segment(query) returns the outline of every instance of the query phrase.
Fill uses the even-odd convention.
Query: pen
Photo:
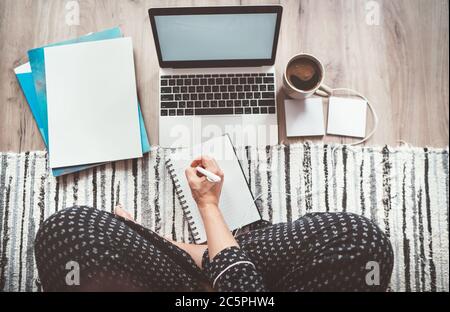
[[[221,181],[221,178],[215,174],[203,168],[204,167],[197,166],[196,168],[197,172],[198,172],[206,176],[207,180],[214,183],[217,183]]]

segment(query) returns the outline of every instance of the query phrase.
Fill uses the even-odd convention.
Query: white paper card
[[[318,97],[310,97],[303,100],[285,100],[285,106],[286,128],[288,137],[307,136],[321,136],[325,134],[324,125],[323,106],[322,99]]]
[[[136,86],[132,42],[130,37],[115,39],[44,48],[48,110],[49,146],[50,167],[54,168],[141,157],[142,153],[140,138]]]
[[[365,138],[366,124],[366,120],[367,102],[363,100],[339,97],[330,97],[329,102],[328,122],[327,133],[329,134]]]
[[[24,64],[19,66],[14,69],[15,74],[18,74],[31,73],[31,66],[29,62],[28,62]]]

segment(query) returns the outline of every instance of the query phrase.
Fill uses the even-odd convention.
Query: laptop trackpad
[[[202,142],[211,139],[211,138],[228,133],[233,140],[236,132],[239,132],[242,128],[242,117],[238,116],[225,116],[206,116],[201,118]]]

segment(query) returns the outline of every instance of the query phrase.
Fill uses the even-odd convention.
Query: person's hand
[[[213,260],[216,255],[221,251],[226,248],[234,246],[239,247],[239,246],[224,219],[219,207],[219,201],[224,179],[224,174],[214,159],[203,156],[195,159],[185,171],[188,182],[191,189],[192,195],[197,204],[204,225],[207,238],[207,244],[209,259]],[[206,177],[198,173],[195,168],[199,166],[217,175],[221,178],[221,182],[215,183],[208,181]]]
[[[207,209],[218,208],[221,191],[224,179],[224,175],[222,171],[215,160],[206,156],[201,156],[193,161],[190,166],[185,171],[186,177],[190,186],[193,197],[197,204],[200,211]],[[196,171],[196,166],[200,166],[209,171],[217,175],[221,178],[221,182],[215,183],[208,181],[206,177]]]

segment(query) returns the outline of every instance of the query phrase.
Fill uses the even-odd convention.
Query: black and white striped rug
[[[408,148],[384,148],[351,147],[340,145],[318,145],[307,143],[297,145],[268,147],[264,149],[241,149],[241,160],[264,219],[274,223],[293,220],[310,211],[347,211],[362,214],[375,221],[388,235],[392,241],[395,255],[395,265],[390,287],[394,291],[449,291],[449,221],[448,217],[449,167],[448,149]],[[55,179],[48,173],[46,152],[34,152],[18,154],[0,152],[0,291],[34,291],[39,289],[33,253],[33,242],[36,231],[43,220],[58,210],[75,205],[87,205],[110,211],[118,201],[130,211],[139,222],[165,236],[172,235],[174,239],[188,241],[189,231],[174,193],[173,185],[164,167],[167,151],[156,147],[151,153],[142,159],[118,162],[94,168],[82,173]]]

